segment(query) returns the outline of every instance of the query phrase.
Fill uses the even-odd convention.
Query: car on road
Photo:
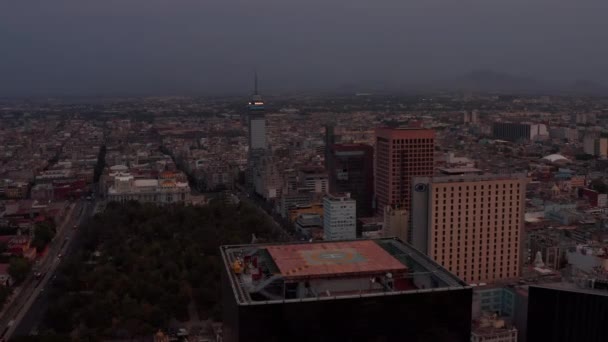
[[[57,256],[58,259],[62,257],[62,255],[60,252]]]
[[[78,225],[76,223],[73,227],[73,229],[78,229]]]

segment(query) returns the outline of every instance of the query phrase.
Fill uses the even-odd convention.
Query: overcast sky
[[[58,94],[90,95],[131,93],[142,94],[194,94],[249,93],[254,68],[260,72],[261,89],[266,91],[328,89],[345,84],[385,83],[390,84],[413,84],[450,78],[475,70],[492,70],[557,81],[585,79],[608,83],[608,0],[203,0],[0,0],[0,96]]]

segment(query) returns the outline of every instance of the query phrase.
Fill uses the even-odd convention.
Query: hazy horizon
[[[494,3],[481,0],[414,0],[410,1],[314,0],[298,3],[273,0],[199,0],[164,1],[158,0],[113,0],[97,1],[57,0],[51,2],[37,1],[0,3],[0,41],[3,47],[0,57],[0,96],[77,95],[161,94],[207,95],[249,93],[254,68],[260,73],[261,91],[269,93],[337,89],[346,85],[379,85],[387,88],[420,85],[437,85],[475,70],[490,70],[554,83],[584,80],[608,83],[608,46],[602,43],[608,39],[608,22],[603,19],[608,3],[598,0],[582,0],[572,3],[560,0],[516,0]]]

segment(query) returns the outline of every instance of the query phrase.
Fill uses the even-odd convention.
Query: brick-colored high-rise
[[[417,177],[413,179],[412,210],[412,244],[418,249],[467,282],[472,283],[494,282],[501,279],[516,278],[520,275],[522,252],[522,239],[524,219],[525,191],[527,179],[524,175],[492,175],[451,176],[439,177]]]
[[[433,130],[414,128],[377,128],[376,133],[375,189],[377,204],[377,212],[383,215],[385,206],[389,205],[394,208],[398,207],[410,210],[411,178],[415,176],[432,176],[434,168],[434,148],[435,134]]]

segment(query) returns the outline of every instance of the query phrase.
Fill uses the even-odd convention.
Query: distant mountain
[[[513,93],[538,93],[547,90],[548,86],[537,80],[526,77],[515,76],[505,73],[487,70],[476,70],[468,73],[453,80],[452,87],[463,91],[484,92]]]
[[[580,80],[567,83],[551,82],[538,80],[530,77],[517,76],[507,73],[488,70],[476,70],[455,78],[443,82],[442,88],[448,90],[454,90],[474,92],[500,93],[511,94],[552,94],[556,95],[567,94],[577,95],[608,96],[608,87],[602,84],[593,81],[585,80]]]
[[[569,93],[583,95],[608,95],[608,87],[600,83],[592,81],[586,80],[578,80],[569,84],[564,90]]]

